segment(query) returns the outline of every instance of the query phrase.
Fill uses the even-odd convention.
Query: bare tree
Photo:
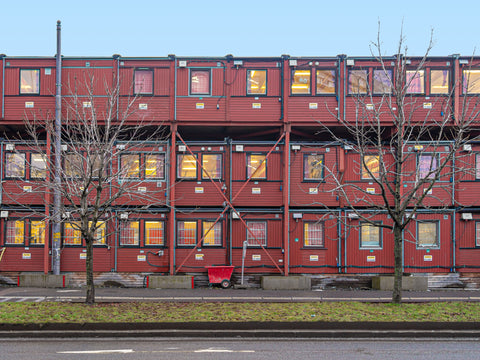
[[[396,56],[387,58],[383,55],[379,32],[376,42],[372,44],[371,51],[378,63],[377,74],[384,87],[382,96],[373,96],[367,80],[364,84],[365,88],[355,94],[355,117],[343,118],[332,111],[342,128],[341,133],[322,125],[322,132],[326,132],[347,150],[358,154],[355,171],[364,179],[369,179],[379,191],[372,195],[372,188],[365,188],[354,182],[345,182],[344,173],[336,167],[327,169],[327,175],[335,185],[334,191],[338,193],[349,210],[356,214],[359,219],[374,227],[379,227],[393,232],[394,244],[394,285],[391,302],[400,303],[402,299],[403,234],[419,209],[440,209],[453,206],[451,190],[444,187],[442,180],[449,179],[462,169],[454,166],[452,161],[464,144],[471,139],[472,124],[479,114],[477,107],[466,104],[474,99],[467,96],[463,97],[462,109],[455,118],[452,104],[455,91],[460,91],[459,83],[453,84],[448,93],[436,99],[434,104],[426,104],[410,93],[414,82],[423,72],[433,45],[432,36],[424,56],[411,62],[408,57],[403,35],[401,33]],[[385,223],[376,222],[374,217],[380,214],[388,214],[392,220]],[[362,84],[352,84],[352,88],[360,90]],[[422,166],[416,167],[417,159],[422,159]],[[428,111],[428,107],[442,110],[436,112]],[[442,191],[431,191],[435,186]],[[424,115],[419,118],[420,109]]]
[[[166,205],[163,195],[165,188],[146,189],[144,179],[165,179],[165,156],[159,153],[158,146],[165,138],[161,126],[144,120],[139,111],[139,98],[135,96],[129,97],[120,95],[120,83],[110,87],[101,83],[90,73],[80,80],[76,79],[69,84],[69,90],[63,98],[62,137],[62,166],[60,170],[60,183],[50,181],[50,176],[45,176],[45,180],[32,190],[47,193],[59,192],[63,201],[61,218],[62,223],[68,224],[68,231],[80,233],[86,245],[86,303],[91,304],[95,302],[95,292],[93,270],[93,245],[108,236],[106,224],[113,223],[117,215],[115,209],[139,211],[150,207]],[[56,171],[54,156],[50,156],[44,139],[54,137],[54,124],[50,121],[34,119],[26,122],[26,128],[30,141],[30,150],[41,155],[45,162],[44,166],[51,175]],[[97,97],[98,89],[103,85],[105,89],[105,96]],[[23,203],[22,206],[30,211],[38,211]],[[55,219],[55,214],[45,216],[49,220]],[[138,156],[141,152],[143,161]],[[141,178],[142,173],[147,175]]]

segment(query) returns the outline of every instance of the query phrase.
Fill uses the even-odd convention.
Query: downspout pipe
[[[338,240],[338,244],[337,263],[338,273],[341,273],[342,259],[342,248],[341,244],[342,240],[342,230],[341,217],[342,211],[340,210],[338,210],[338,217],[337,226]]]
[[[5,56],[4,54],[0,54],[0,56],[2,59],[2,119],[4,119],[5,115],[5,109],[4,111],[5,105]]]
[[[53,226],[52,258],[53,264],[53,275],[60,275],[60,242],[61,238],[60,225],[61,218],[60,214],[61,208],[61,196],[60,192],[61,180],[60,176],[61,170],[61,81],[62,60],[61,49],[61,22],[57,20],[57,42],[56,65],[56,95],[55,118],[55,174],[54,181],[55,185],[54,190],[54,203]]]

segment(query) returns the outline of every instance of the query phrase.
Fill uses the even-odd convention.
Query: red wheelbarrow
[[[209,281],[209,285],[216,284],[220,284],[223,289],[229,288],[231,284],[230,280],[235,266],[207,266]]]

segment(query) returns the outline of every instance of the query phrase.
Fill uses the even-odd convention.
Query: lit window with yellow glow
[[[323,180],[323,168],[324,154],[305,154],[304,157],[304,180]]]
[[[82,245],[82,241],[80,228],[80,224],[79,220],[74,222],[64,223],[64,227],[63,242],[64,245]]]
[[[304,246],[309,247],[309,246],[322,247],[324,246],[324,222],[304,222]]]
[[[368,74],[367,70],[350,70],[348,74],[348,93],[351,95],[358,95],[367,94],[368,86]]]
[[[140,178],[140,154],[122,154],[120,158],[120,171],[123,177],[128,178]]]
[[[93,245],[105,245],[106,243],[106,235],[105,237],[106,231],[106,225],[104,221],[98,221],[96,227],[97,227],[95,231],[94,240]],[[92,226],[92,222],[89,222],[88,225],[90,227]]]
[[[449,70],[430,70],[430,94],[449,94],[450,73]]]
[[[197,240],[196,236],[197,222],[195,221],[177,221],[177,245],[182,246],[192,246],[196,245]]]
[[[247,70],[247,95],[267,95],[267,87],[266,83],[267,79],[267,70]]]
[[[40,84],[39,86],[40,78],[40,70],[36,69],[35,70],[31,69],[20,69],[20,94],[39,94],[40,90]]]
[[[369,223],[361,223],[360,240],[360,248],[382,248],[380,232],[380,227]]]
[[[210,70],[190,70],[190,95],[210,95]]]
[[[292,94],[310,94],[311,90],[311,71],[307,69],[303,70],[292,70],[292,74],[291,91]]]
[[[437,221],[418,221],[417,224],[417,247],[439,247],[439,230],[438,232],[439,222]]]
[[[33,153],[35,154],[31,154],[30,175],[31,178],[38,179],[45,179],[46,177],[46,156],[43,154]]]
[[[177,155],[177,178],[182,179],[197,179],[197,166],[196,157],[192,155]]]
[[[379,178],[379,156],[377,155],[364,155],[363,159],[362,168],[362,179],[368,179]]]
[[[222,246],[222,229],[221,222],[214,223],[213,221],[203,221],[202,225],[203,227],[203,246]]]
[[[164,246],[164,221],[145,221],[145,246]]]
[[[25,178],[25,153],[5,153],[6,159],[5,177],[10,178]]]
[[[120,246],[139,246],[139,221],[120,221]]]
[[[266,156],[262,154],[247,154],[247,178],[256,179],[266,179]]]
[[[472,69],[468,70],[463,70],[463,93],[466,94],[480,94],[480,69]]]
[[[32,220],[31,222],[30,220],[30,233],[31,235],[30,240],[30,244],[33,245],[40,245],[45,243],[45,221],[36,220]]]
[[[202,165],[204,170],[202,173],[202,179],[208,179],[210,175],[211,179],[221,179],[222,175],[222,154],[204,154],[202,157]]]
[[[165,171],[164,167],[165,161],[165,154],[151,154],[145,156],[145,178],[150,179],[165,179]]]
[[[316,70],[316,94],[320,95],[335,94],[335,83],[336,79],[335,70]]]
[[[424,94],[425,92],[425,71],[423,70],[407,70],[406,73],[406,77],[407,93],[410,94]]]
[[[6,230],[5,245],[23,245],[25,242],[25,222],[22,220],[6,220]]]

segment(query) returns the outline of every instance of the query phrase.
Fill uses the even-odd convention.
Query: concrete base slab
[[[424,291],[428,290],[428,277],[424,276],[403,276],[402,279],[402,290],[411,291]],[[394,278],[393,276],[376,276],[372,278],[372,288],[375,290],[386,290],[390,291],[393,290]]]
[[[189,275],[177,275],[175,276],[148,276],[148,288],[173,289],[194,289],[194,280],[193,276]]]
[[[37,273],[23,273],[19,275],[18,286],[23,287],[32,287],[55,288],[63,288],[69,286],[69,281],[68,276],[64,275],[57,275]]]
[[[308,276],[261,276],[261,287],[265,290],[311,290],[311,278]]]

